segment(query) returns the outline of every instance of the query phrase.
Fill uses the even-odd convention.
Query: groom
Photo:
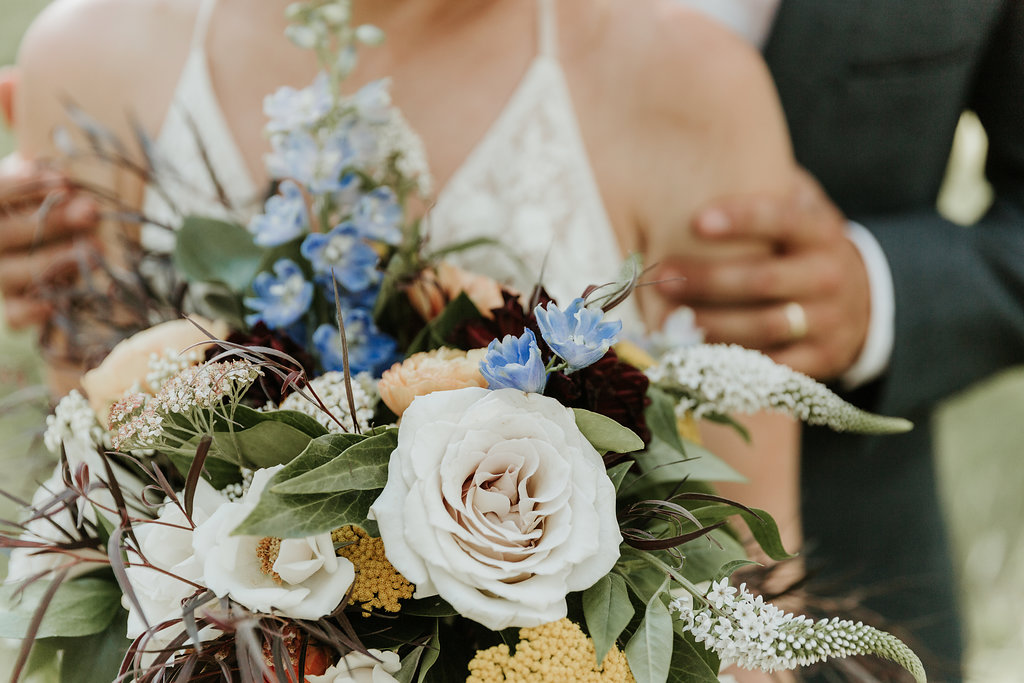
[[[774,256],[755,263],[693,264],[684,260],[664,262],[658,274],[664,296],[693,307],[709,341],[733,341],[767,351],[779,361],[846,389],[848,400],[873,411],[913,418],[917,429],[900,437],[862,438],[808,429],[804,437],[803,506],[808,564],[833,586],[857,586],[862,605],[905,627],[949,668],[929,668],[934,680],[959,680],[960,637],[949,554],[936,492],[930,428],[931,414],[938,400],[1002,368],[1024,362],[1024,2],[1010,0],[686,0],[714,12],[763,49],[786,112],[798,162],[810,172],[801,190],[785,200],[735,196],[709,207],[695,219],[694,230],[706,239],[727,240],[753,235],[775,245]],[[995,192],[994,206],[977,225],[965,229],[940,218],[935,206],[958,119],[964,109],[976,111],[989,135],[987,174]]]

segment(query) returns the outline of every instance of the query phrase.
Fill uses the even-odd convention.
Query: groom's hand
[[[859,251],[846,236],[846,220],[813,178],[802,172],[796,190],[786,197],[744,196],[710,203],[696,215],[692,228],[697,238],[719,242],[760,239],[772,246],[768,254],[715,261],[671,257],[661,262],[652,276],[661,294],[675,304],[687,305],[695,310],[697,324],[704,328],[707,342],[729,342],[764,351],[776,361],[820,379],[836,379],[854,364],[865,342],[870,318],[870,285]]]

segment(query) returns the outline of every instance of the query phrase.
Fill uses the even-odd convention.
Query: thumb
[[[18,75],[17,70],[13,67],[8,66],[0,68],[0,116],[7,127],[14,128],[14,100],[16,92],[18,80]]]

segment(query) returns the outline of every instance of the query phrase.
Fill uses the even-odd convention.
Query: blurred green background
[[[1018,683],[1024,680],[1024,544],[1024,469],[1017,461],[1024,447],[1024,370],[1010,370],[946,402],[937,429],[940,465],[948,518],[955,542],[969,642],[967,679],[973,683]],[[37,439],[47,409],[38,390],[39,366],[31,334],[11,332],[0,325],[0,442],[5,446],[0,455],[2,488],[30,494],[33,482],[42,479],[38,458],[27,457],[42,450]],[[940,208],[953,219],[966,224],[985,208],[990,192],[980,177],[985,145],[984,133],[974,117],[966,115],[961,124]],[[13,63],[21,34],[47,0],[0,0],[0,65]],[[11,134],[0,125],[0,156],[13,146]],[[0,518],[10,515],[11,504],[0,505]]]

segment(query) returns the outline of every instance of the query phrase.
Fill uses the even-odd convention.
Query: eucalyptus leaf
[[[397,683],[412,683],[414,676],[419,665],[420,660],[425,650],[425,646],[422,645],[415,648],[401,659],[401,668],[396,672],[392,676]]]
[[[184,221],[178,232],[173,259],[176,269],[190,282],[222,282],[237,293],[244,293],[259,271],[264,251],[254,243],[249,232],[239,225],[202,217],[188,216]]]
[[[573,408],[576,425],[595,449],[602,453],[612,452],[619,453],[628,453],[640,450],[644,447],[643,440],[631,430],[623,426],[611,418],[588,410]]]
[[[647,603],[644,616],[637,630],[627,644],[624,652],[631,671],[637,683],[663,683],[668,677],[673,651],[673,631],[672,618],[663,600],[662,593],[667,581],[662,584],[663,588],[655,593]]]
[[[107,579],[84,577],[64,582],[55,594],[36,634],[37,638],[88,636],[104,631],[121,608],[121,592],[116,583]],[[19,585],[11,584],[0,587],[0,600],[3,610],[0,614],[0,637],[17,639],[25,637],[37,606],[50,584],[44,581],[38,581],[27,587],[20,595],[15,595]]]
[[[402,615],[436,618],[454,616],[458,615],[458,611],[453,608],[450,604],[438,596],[435,596],[427,598],[402,601]]]
[[[382,434],[368,438],[337,451],[329,462],[304,474],[287,480],[272,487],[275,493],[288,494],[329,493],[356,490],[382,489],[387,482],[389,458],[398,444],[397,429],[392,429]],[[333,441],[324,441],[324,447],[333,448]]]
[[[582,597],[583,610],[588,632],[593,640],[598,666],[602,663],[607,653],[633,617],[634,610],[629,598],[625,580],[617,574],[609,573],[583,592]]]

